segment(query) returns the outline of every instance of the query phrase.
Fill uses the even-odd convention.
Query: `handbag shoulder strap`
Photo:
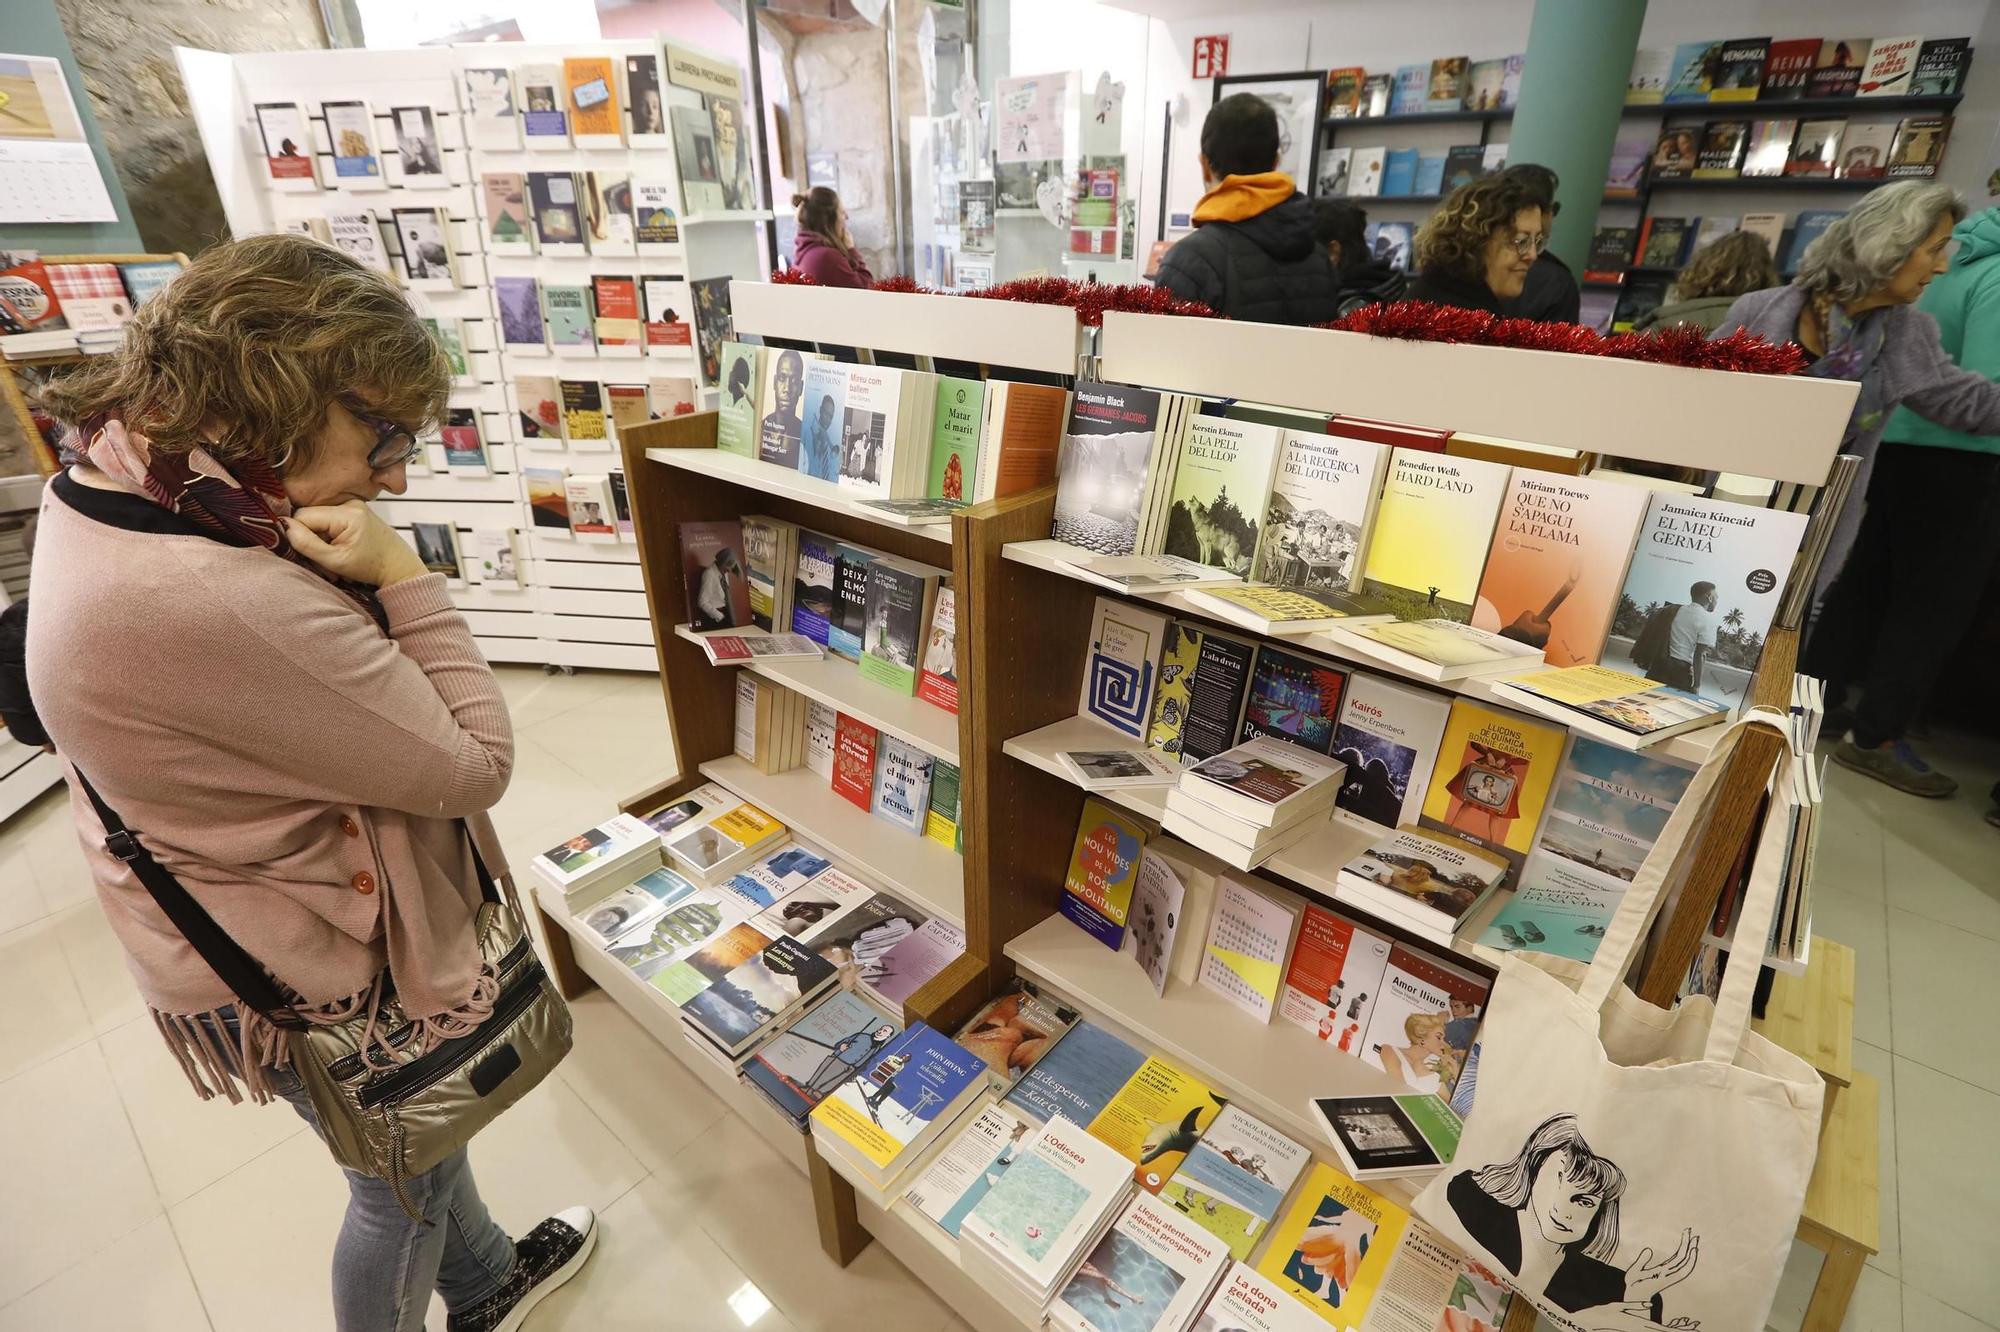
[[[101,796],[80,768],[71,767],[104,828],[106,849],[129,867],[168,918],[236,997],[283,1029],[302,1030],[307,1025],[279,991],[276,983],[245,949],[215,922],[172,873],[163,868]]]

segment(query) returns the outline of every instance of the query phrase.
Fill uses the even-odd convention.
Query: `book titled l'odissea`
[[[1052,1291],[1088,1241],[1127,1197],[1131,1188],[1128,1164],[1115,1150],[1095,1139],[1078,1124],[1057,1115],[1027,1145],[997,1184],[971,1209],[961,1230],[961,1240],[1018,1275],[1018,1283],[1037,1292]]]
[[[1114,952],[1121,946],[1140,857],[1148,837],[1147,827],[1126,813],[1092,797],[1085,800],[1065,880],[1060,912]]]

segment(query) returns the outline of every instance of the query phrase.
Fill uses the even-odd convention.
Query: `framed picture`
[[[1212,103],[1233,94],[1246,92],[1258,96],[1272,106],[1278,117],[1280,133],[1279,169],[1290,175],[1300,190],[1309,192],[1313,178],[1314,151],[1323,114],[1324,73],[1304,71],[1292,73],[1217,77],[1213,82]]]

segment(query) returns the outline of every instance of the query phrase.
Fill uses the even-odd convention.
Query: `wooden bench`
[[[1850,947],[1816,935],[1812,938],[1809,964],[1803,976],[1776,974],[1763,1017],[1752,1022],[1753,1030],[1807,1060],[1832,1087],[1846,1087],[1852,1080],[1853,1013],[1855,1001],[1855,953]]]

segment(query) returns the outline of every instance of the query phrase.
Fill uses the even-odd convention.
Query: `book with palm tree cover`
[[[1618,594],[1647,503],[1647,491],[1598,479],[1516,469],[1509,482],[1473,607],[1472,626],[1542,649],[1546,663],[1560,667],[1591,664],[1597,660],[1618,602]]]

